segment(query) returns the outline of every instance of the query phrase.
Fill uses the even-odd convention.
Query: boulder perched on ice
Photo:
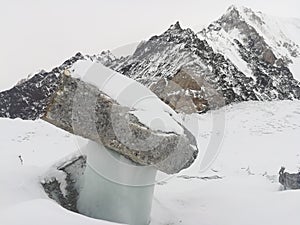
[[[68,62],[48,73],[44,72],[37,74],[30,79],[5,92],[0,93],[0,117],[18,118],[34,120],[40,118],[64,130],[102,144],[109,149],[116,151],[140,165],[153,165],[158,169],[169,174],[176,173],[192,164],[198,153],[194,136],[181,125],[180,118],[172,109],[161,101],[156,95],[140,84],[95,62],[91,59],[86,59],[81,55],[77,55]]]

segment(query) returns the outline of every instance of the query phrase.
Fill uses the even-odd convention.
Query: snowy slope
[[[237,7],[240,13],[242,18],[259,33],[259,35],[263,37],[266,42],[271,48],[274,52],[277,57],[288,57],[290,58],[299,56],[299,46],[297,46],[297,42],[293,41],[289,35],[289,33],[286,34],[282,29],[282,26],[284,26],[284,22],[279,18],[273,16],[269,16],[263,13],[259,12],[255,13],[255,12],[248,8],[242,7]]]
[[[299,133],[300,129],[300,100],[276,102],[246,102],[227,106],[223,109],[209,112],[201,115],[189,115],[181,117],[188,128],[195,134],[201,154],[191,167],[174,176],[164,176],[158,178],[153,205],[151,225],[244,225],[265,224],[280,225],[284,224],[297,225],[300,220],[300,215],[298,211],[300,191],[282,191],[278,181],[278,171],[281,166],[286,166],[288,171],[297,172],[300,167]],[[201,72],[211,71],[206,77],[212,80],[221,91],[232,93],[228,98],[228,102],[251,100],[245,93],[255,90],[258,76],[254,72],[254,68],[259,68],[261,73],[267,77],[273,74],[271,80],[277,88],[270,87],[265,94],[265,84],[259,92],[255,92],[255,96],[265,95],[276,100],[276,90],[284,91],[284,98],[293,98],[288,95],[291,90],[278,83],[277,76],[281,71],[278,65],[273,66],[265,65],[260,59],[249,62],[246,57],[256,57],[256,47],[248,48],[248,35],[237,29],[223,29],[222,24],[213,23],[207,31],[198,33],[198,37],[189,29],[182,29],[177,23],[162,35],[153,37],[147,42],[142,42],[132,56],[117,59],[111,52],[107,51],[95,56],[77,56],[84,61],[67,61],[68,68],[74,74],[85,74],[90,66],[91,60],[97,60],[118,69],[144,83],[171,76],[180,67],[187,64]],[[71,135],[42,121],[28,121],[0,119],[0,156],[2,160],[0,167],[0,224],[8,225],[39,224],[51,225],[55,223],[60,224],[110,224],[103,221],[93,219],[67,211],[48,198],[44,192],[40,183],[54,164],[71,154],[78,153],[78,140]],[[224,17],[230,25],[233,9],[238,12],[239,21],[249,29],[265,50],[270,48],[277,58],[283,58],[295,78],[300,79],[300,62],[298,45],[300,45],[300,19],[280,19],[253,12],[245,8],[231,7]],[[139,96],[133,96],[127,79],[109,71],[106,77],[100,77],[97,81],[108,78],[108,83],[104,80],[107,95],[114,96],[120,103],[130,106],[138,104],[140,111],[135,114],[146,124],[155,129],[167,129],[180,133],[176,124],[167,123],[169,127],[163,127],[155,120],[155,114],[151,118],[142,111],[160,108],[159,117],[164,114],[168,117],[170,113],[176,115],[169,107],[165,108],[161,102],[149,92],[143,93],[152,101],[139,102]],[[215,153],[220,152],[207,171],[203,171],[203,160],[211,144],[215,142],[213,135],[218,135],[220,144]],[[219,126],[215,126],[214,113],[221,113],[225,112],[224,119]],[[283,83],[292,81],[289,72],[281,76]],[[133,52],[126,48],[114,54],[126,55]],[[116,60],[120,60],[118,65],[114,64]],[[126,97],[131,94],[135,99]],[[118,83],[113,80],[124,81]],[[245,82],[250,79],[250,83]]]
[[[185,98],[193,98],[209,104],[200,104],[194,103],[197,112],[202,112],[214,108],[215,103],[211,104],[211,97],[217,99],[215,92],[222,96],[226,104],[237,102],[253,100],[269,100],[300,99],[300,86],[299,81],[295,80],[293,72],[298,68],[297,63],[300,56],[300,46],[284,32],[279,25],[284,23],[274,19],[262,13],[257,13],[248,8],[231,6],[220,18],[198,33],[194,33],[190,28],[183,29],[178,22],[172,25],[164,33],[154,36],[138,45],[136,51],[131,55],[103,63],[110,68],[130,77],[147,86],[164,101],[178,112],[184,112],[172,102],[172,97],[179,98],[172,93],[163,93],[169,91],[169,81],[174,81],[179,87],[175,90],[179,93],[185,93]],[[198,80],[198,90],[192,89],[182,77],[181,71],[187,71],[188,75]],[[210,93],[212,88],[215,93]],[[294,19],[292,23],[298,23]],[[189,107],[192,111],[193,105]],[[291,69],[294,65],[296,69]]]
[[[247,102],[225,107],[226,127],[220,153],[208,171],[199,173],[201,157],[188,169],[176,175],[160,181],[156,186],[153,204],[151,225],[172,224],[198,225],[196,224],[213,225],[220,224],[224,225],[261,224],[283,225],[282,224],[297,225],[300,218],[297,199],[300,195],[300,191],[280,191],[280,186],[277,180],[277,173],[281,165],[285,165],[290,172],[297,172],[300,166],[299,134],[300,130],[300,101],[284,101],[280,102]],[[4,159],[0,165],[0,224],[10,225],[29,224],[54,224],[108,224],[102,221],[95,220],[69,212],[59,206],[47,197],[39,183],[49,167],[71,153],[78,151],[76,141],[67,133],[41,121],[32,122],[17,120],[0,119],[1,134],[0,139],[0,158]],[[210,140],[212,129],[212,113],[207,113],[200,115],[193,115],[185,118],[186,123],[190,126],[197,122],[200,127],[200,131],[195,133],[198,137],[198,146],[204,153]],[[20,154],[23,160],[23,166],[19,158]]]
[[[267,15],[261,12],[255,12],[248,8],[241,6],[237,6],[233,5],[228,8],[226,12],[222,17],[205,28],[198,33],[199,38],[208,41],[215,51],[225,55],[229,59],[246,75],[253,78],[254,69],[249,61],[241,54],[240,43],[246,48],[250,48],[253,46],[258,45],[260,46],[255,50],[259,57],[262,52],[259,48],[263,48],[271,50],[274,55],[277,59],[282,59],[283,62],[290,67],[295,78],[299,80],[299,71],[296,69],[299,68],[300,48],[300,19],[291,19],[279,18]],[[249,37],[249,33],[252,33]]]
[[[281,19],[279,23],[278,24],[281,30],[292,40],[300,46],[300,19],[295,18],[291,18],[289,19]],[[291,70],[295,78],[300,81],[300,56],[294,58],[293,62],[290,67]]]
[[[299,72],[300,62],[300,19],[292,18],[285,19],[267,15],[261,12],[256,12],[256,13],[251,10],[244,7],[239,7],[239,11],[242,12],[243,19],[245,17],[246,22],[253,26],[266,41],[272,49],[277,57],[286,57],[290,58],[292,62],[290,67],[294,76],[298,80],[300,80],[300,76]]]

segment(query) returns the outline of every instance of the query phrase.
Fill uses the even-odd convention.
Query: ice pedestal
[[[133,225],[144,225],[149,224],[156,174],[157,170],[153,167],[147,166],[139,166],[115,152],[108,150],[102,145],[90,141],[85,147],[87,154],[87,166],[83,177],[80,183],[80,191],[77,206],[80,213],[94,218]]]

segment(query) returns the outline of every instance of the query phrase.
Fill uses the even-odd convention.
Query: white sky
[[[74,54],[79,51],[85,54],[95,54],[107,49],[112,49],[148,38],[155,34],[159,34],[166,30],[173,22],[179,21],[183,27],[190,27],[195,30],[201,26],[209,23],[221,16],[231,4],[237,4],[250,7],[255,10],[259,10],[268,14],[284,17],[299,17],[300,0],[206,0],[151,0],[147,1],[137,0],[32,0],[0,0],[0,90],[8,89],[15,84],[18,80],[39,69],[49,69],[60,64]]]

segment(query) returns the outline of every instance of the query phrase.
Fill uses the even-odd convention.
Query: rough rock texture
[[[288,67],[295,57],[299,56],[299,46],[294,43],[281,33],[277,35],[274,30],[270,30],[271,24],[265,24],[266,16],[260,13],[255,13],[249,8],[231,6],[223,16],[198,33],[198,36],[206,40],[213,46],[214,50],[220,53],[225,52],[228,54],[228,58],[232,60],[233,64],[247,76],[252,82],[242,84],[253,89],[252,94],[259,100],[267,100],[300,99],[300,86],[299,81],[295,80]],[[224,43],[230,47],[230,51],[223,48]]]
[[[0,117],[15,118],[27,119],[34,120],[40,118],[46,111],[47,107],[51,101],[52,96],[58,88],[60,81],[60,76],[54,74],[42,73],[35,76],[28,81],[21,83],[9,90],[0,93]]]
[[[171,132],[155,131],[140,123],[137,117],[133,114],[134,110],[120,105],[102,92],[96,87],[79,79],[72,78],[68,70],[77,60],[91,60],[78,54],[66,62],[61,66],[48,73],[44,72],[37,74],[28,80],[21,83],[11,89],[0,94],[0,117],[17,118],[32,120],[40,118],[56,126],[69,132],[89,139],[102,144],[108,148],[118,152],[135,162],[142,165],[154,165],[157,169],[170,174],[176,173],[185,168],[189,167],[197,156],[198,151],[195,138],[188,130],[184,129],[184,134],[179,134]]]
[[[212,107],[222,106],[225,104],[222,97],[218,95],[214,89],[202,78],[198,76],[191,76],[192,73],[187,70],[181,69],[170,79],[166,78],[162,78],[152,85],[150,89],[160,98],[167,104],[175,110],[179,112],[183,112],[189,114],[199,112],[204,112],[208,110],[210,105],[211,109]]]
[[[65,62],[59,67],[55,68],[50,72],[42,71],[35,75],[29,79],[21,81],[15,86],[9,90],[0,93],[0,117],[11,118],[20,118],[26,120],[33,120],[38,119],[44,116],[47,110],[47,108],[56,92],[61,84],[62,80],[62,75],[66,69],[67,69],[75,62],[80,59],[85,58],[79,53],[73,57]]]
[[[167,31],[160,35],[153,36],[147,41],[141,42],[134,53],[126,57],[117,58],[109,51],[105,51],[98,55],[88,56],[77,55],[50,73],[57,74],[51,79],[57,79],[57,75],[77,60],[91,60],[100,62],[108,67],[134,79],[151,88],[151,90],[178,112],[190,113],[195,112],[202,112],[235,102],[254,100],[300,99],[300,86],[299,81],[295,80],[288,67],[295,57],[300,55],[300,47],[282,34],[272,33],[268,28],[268,22],[263,14],[254,12],[250,9],[231,6],[224,15],[204,29],[196,34],[191,29],[182,29],[178,22],[170,27]],[[10,106],[14,112],[20,106],[24,107],[27,103],[22,93],[27,91],[16,87],[12,94],[2,93],[0,100],[0,108],[7,108],[6,98],[14,95],[13,99],[15,103]],[[49,99],[45,99],[44,103],[40,104],[40,109],[30,109],[29,105],[26,110],[26,114],[31,111],[32,118],[38,118],[39,114],[33,110],[43,111]],[[185,77],[180,78],[181,71],[185,71],[186,77],[191,77],[201,89],[186,85]],[[44,72],[39,74],[41,81],[48,74]],[[2,117],[8,112],[0,111]],[[45,81],[46,86],[53,83]],[[55,89],[56,86],[50,88]]]
[[[69,160],[59,165],[55,168],[56,176],[54,175],[45,177],[41,183],[45,191],[49,197],[65,208],[74,212],[78,212],[77,207],[77,201],[79,193],[77,182],[81,179],[80,178],[84,173],[86,166],[86,156],[80,155],[81,156],[76,156]],[[65,176],[60,176],[62,172]]]
[[[269,64],[273,65],[276,61],[276,57],[272,51],[273,50],[267,49],[263,52],[263,55],[262,56],[264,61]]]
[[[149,41],[141,43],[136,50],[134,54],[121,62],[116,61],[115,65],[110,67],[150,87],[157,95],[161,94],[151,87],[157,85],[156,83],[161,81],[161,79],[173,80],[177,73],[183,69],[188,72],[191,76],[203,81],[206,85],[210,87],[208,90],[194,90],[189,88],[185,89],[187,92],[194,92],[194,95],[199,97],[199,101],[209,101],[206,96],[210,96],[213,99],[219,99],[221,96],[226,104],[233,102],[249,100],[257,100],[255,93],[254,95],[255,86],[246,85],[254,81],[249,79],[241,72],[228,60],[222,55],[213,51],[206,41],[201,41],[191,29],[182,29],[178,22],[161,35],[152,37]],[[209,105],[199,107],[199,104],[196,100],[196,105],[189,110],[194,111],[192,108],[201,109],[197,112],[202,112],[225,104],[219,105],[220,101],[215,102],[211,101]],[[184,86],[184,83],[179,83],[179,86]]]
[[[259,100],[300,99],[300,88],[299,81],[295,80],[288,67],[293,58],[300,55],[299,46],[294,43],[286,37],[279,35],[269,36],[273,33],[268,30],[262,15],[246,8],[240,9],[232,5],[221,18],[196,34],[191,29],[182,29],[178,22],[170,27],[167,31],[160,35],[153,36],[147,41],[141,42],[133,54],[125,58],[110,60],[105,64],[109,67],[138,81],[147,86],[178,112],[190,113],[195,111],[200,113],[224,105],[214,101],[222,96],[225,104],[242,101]],[[189,72],[189,76],[197,77],[202,87],[201,80],[210,88],[204,88],[200,91],[186,86],[184,79],[177,79],[181,69]],[[170,88],[168,82],[176,79],[177,90],[182,101],[173,105],[179,95],[174,93],[175,88]],[[185,101],[189,103],[183,107],[181,103]],[[264,37],[261,32],[266,33]],[[103,61],[100,56],[98,60]]]
[[[144,165],[154,165],[160,170],[167,173],[176,173],[185,168],[189,167],[196,157],[197,153],[196,141],[192,134],[185,129],[184,135],[180,135],[172,132],[168,133],[160,131],[154,131],[139,122],[137,118],[131,113],[131,109],[121,106],[94,86],[69,76],[63,76],[63,80],[61,85],[51,103],[48,107],[45,115],[42,119],[52,124],[69,132],[89,139],[102,144],[108,148],[118,152],[135,162]],[[127,129],[129,127],[131,134],[129,135]]]
[[[285,190],[288,189],[300,189],[300,173],[291,174],[287,172],[284,172],[286,168],[282,167],[279,172],[279,181],[283,186]]]
[[[166,163],[159,165],[159,169],[172,173],[188,166],[195,157],[193,148],[195,141],[187,130],[183,136],[172,133],[165,134],[151,131],[146,127],[140,124],[130,110],[120,106],[103,94],[93,86],[67,76],[69,68],[78,60],[90,60],[101,63],[138,81],[147,86],[165,102],[178,112],[190,113],[197,112],[202,112],[235,102],[254,100],[265,100],[300,99],[300,86],[299,81],[295,80],[288,67],[293,58],[299,55],[299,46],[283,36],[267,38],[268,32],[263,16],[246,8],[240,9],[233,6],[219,19],[200,32],[196,34],[190,29],[182,29],[178,22],[172,26],[163,34],[151,37],[148,41],[141,42],[134,53],[127,57],[116,58],[108,51],[92,56],[83,56],[79,54],[67,61],[61,66],[48,73],[42,72],[16,86],[10,90],[0,93],[0,116],[9,118],[36,119],[41,117],[59,127],[92,140],[104,142],[106,146],[125,155],[134,161],[144,165],[157,164],[172,159],[171,154],[177,151],[182,144],[182,153],[185,157],[172,168]],[[154,148],[153,154],[148,151],[141,151],[142,147],[131,138],[153,140],[153,143],[159,143],[159,149]],[[117,137],[116,133],[126,133],[125,128],[128,124],[134,135],[130,137]],[[88,110],[91,114],[85,114],[80,111],[88,109],[87,103],[95,107]],[[120,125],[115,127],[113,123]],[[146,150],[150,147],[145,145]]]

